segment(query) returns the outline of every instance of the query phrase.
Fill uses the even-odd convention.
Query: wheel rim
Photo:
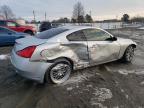
[[[57,83],[62,83],[66,81],[68,79],[71,72],[71,68],[68,64],[62,63],[60,63],[58,64],[51,69],[50,74],[51,79],[53,82],[59,84]]]
[[[133,47],[129,47],[127,50],[126,57],[128,61],[132,61],[134,56],[134,48]]]

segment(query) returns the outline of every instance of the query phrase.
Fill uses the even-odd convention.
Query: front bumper
[[[46,72],[50,65],[51,67],[52,63],[40,62],[33,62],[26,58],[23,58],[17,55],[14,51],[14,49],[11,54],[11,57],[10,58],[11,62],[16,69],[17,70],[16,72],[22,76],[29,79],[37,81],[41,83],[43,83],[44,79],[45,72]]]

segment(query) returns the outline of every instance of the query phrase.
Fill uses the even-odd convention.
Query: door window
[[[111,38],[111,36],[107,33],[104,31],[97,29],[87,29],[82,31],[84,32],[84,33],[87,39],[87,41],[105,41]]]
[[[16,23],[12,22],[7,22],[7,26],[12,27],[16,27]]]
[[[70,41],[86,41],[86,39],[83,32],[82,31],[78,31],[76,32],[75,32],[67,36],[67,39]]]

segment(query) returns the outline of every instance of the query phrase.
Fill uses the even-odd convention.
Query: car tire
[[[34,35],[35,34],[31,31],[27,31],[23,32],[26,33],[30,35]]]
[[[45,74],[45,78],[44,79],[46,83],[53,84],[60,84],[66,81],[66,79],[67,81],[71,73],[73,68],[72,69],[72,65],[68,60],[64,59],[58,59],[60,60],[56,60],[55,63],[50,66]],[[64,70],[65,67],[66,70]]]
[[[130,46],[128,46],[122,58],[122,61],[127,63],[131,63],[134,57],[134,48],[131,44]]]

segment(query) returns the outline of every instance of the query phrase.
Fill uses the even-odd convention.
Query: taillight
[[[24,49],[17,52],[16,51],[17,55],[18,55],[25,58],[31,58],[32,55],[36,48],[36,46],[31,46],[24,48]]]

